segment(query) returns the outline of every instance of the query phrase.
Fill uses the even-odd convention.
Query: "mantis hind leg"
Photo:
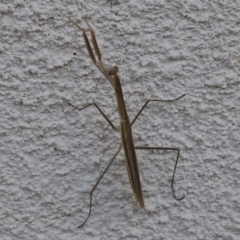
[[[94,191],[105,174],[113,162],[114,160],[117,156],[121,150],[122,148],[122,144],[120,145],[118,150],[110,160],[107,166],[103,172],[100,176],[97,181],[92,188],[89,194],[90,198],[89,206],[89,210],[88,214],[86,218],[82,224],[77,227],[80,228],[88,221],[88,220],[91,214],[92,206],[92,196]]]
[[[186,196],[184,195],[181,197],[180,198],[176,197],[176,195],[173,187],[175,175],[177,166],[180,153],[180,149],[179,148],[175,148],[159,147],[147,147],[135,146],[135,149],[152,150],[164,150],[177,151],[177,156],[173,172],[173,174],[171,182],[171,187],[174,198],[179,201],[181,200]]]

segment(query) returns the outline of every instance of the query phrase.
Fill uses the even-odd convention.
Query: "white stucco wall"
[[[239,1],[199,1],[195,0],[177,1],[156,0],[148,1],[99,0],[79,2],[83,12],[93,27],[105,62],[109,66],[118,65],[129,117],[132,119],[147,99],[172,99],[186,92],[186,98],[174,103],[151,103],[133,126],[135,145],[171,147],[179,147],[181,151],[175,182],[177,196],[186,195],[185,199],[179,202],[174,199],[170,188],[172,172],[176,156],[175,152],[137,151],[138,160],[146,208],[142,210],[136,203],[128,179],[123,153],[119,155],[101,182],[94,194],[94,204],[91,218],[81,230],[76,228],[85,219],[89,198],[88,193],[120,143],[119,135],[113,131],[100,114],[93,107],[79,113],[66,103],[70,102],[80,107],[96,101],[109,118],[117,125],[119,121],[114,93],[107,81],[96,68],[88,56],[81,33],[58,12],[57,8],[85,27],[74,1],[5,1],[0,4],[0,165],[0,240],[22,239],[26,240],[131,239],[164,239],[168,240],[217,239],[240,239],[240,115],[239,98],[240,6]]]

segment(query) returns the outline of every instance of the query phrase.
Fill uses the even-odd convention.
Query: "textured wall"
[[[165,239],[170,240],[189,239],[239,239],[240,229],[240,155],[239,66],[240,38],[239,1],[206,1],[188,0],[184,1],[132,0],[101,0],[78,2],[84,13],[79,12],[73,1],[5,1],[0,3],[0,78],[0,240],[29,239],[43,240],[112,239]],[[118,66],[129,116],[132,120],[147,99],[171,99],[186,93],[185,98],[173,103],[150,103],[134,125],[133,132],[136,145],[171,147],[179,147],[181,151],[174,187],[178,196],[187,195],[183,201],[174,200],[170,187],[172,172],[176,157],[176,152],[138,150],[137,153],[146,208],[142,210],[135,201],[128,179],[123,153],[119,155],[95,191],[92,215],[82,230],[76,228],[87,216],[88,193],[120,143],[119,134],[114,132],[102,116],[93,107],[79,113],[66,103],[71,102],[80,107],[96,101],[116,126],[119,122],[114,93],[109,84],[93,64],[87,53],[81,33],[58,12],[58,8],[86,28],[80,18],[84,14],[93,26],[105,64]]]

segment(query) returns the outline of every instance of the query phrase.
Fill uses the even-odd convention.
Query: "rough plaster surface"
[[[146,208],[142,210],[136,203],[128,179],[123,153],[119,155],[101,182],[95,193],[92,215],[83,229],[76,228],[86,217],[89,198],[88,193],[120,143],[119,135],[113,131],[100,114],[93,107],[79,113],[66,103],[71,102],[80,107],[96,101],[109,118],[117,125],[119,120],[113,90],[89,58],[80,32],[58,12],[57,7],[85,27],[74,1],[5,1],[0,4],[1,43],[0,48],[0,240],[29,239],[43,240],[112,239],[239,239],[240,231],[240,122],[239,91],[240,35],[239,1],[206,1],[188,0],[184,1],[144,0],[138,1],[106,0],[78,2],[95,31],[105,64],[118,66],[129,115],[132,120],[147,99],[171,99],[186,93],[186,97],[174,103],[150,103],[134,125],[133,132],[136,145],[172,147],[179,147],[181,151],[176,177],[175,188],[178,196],[185,194],[185,199],[179,202],[174,199],[170,188],[172,172],[176,156],[175,152],[148,151],[142,150],[137,152]]]

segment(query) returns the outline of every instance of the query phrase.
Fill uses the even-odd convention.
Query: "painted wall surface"
[[[79,1],[80,11],[73,1],[2,0],[0,6],[0,240],[22,239],[26,240],[139,239],[189,240],[198,239],[239,239],[240,231],[240,90],[240,43],[240,2],[231,0],[209,1],[188,0],[184,1],[150,0],[111,0]],[[185,200],[179,201],[174,200],[170,186],[177,152],[169,151],[138,150],[137,154],[146,209],[141,209],[135,201],[129,182],[123,152],[118,156],[94,192],[92,214],[83,229],[77,229],[87,216],[90,190],[119,146],[120,142],[119,134],[113,131],[104,118],[92,107],[80,112],[69,106],[69,101],[80,108],[95,101],[114,124],[119,125],[119,118],[113,89],[92,62],[87,52],[81,32],[61,15],[58,8],[86,29],[87,27],[80,17],[86,16],[95,31],[104,62],[108,66],[118,66],[130,119],[134,118],[147,99],[173,99],[186,92],[185,98],[173,103],[154,102],[149,104],[132,127],[136,146],[177,147],[181,149],[175,182],[175,190],[178,197],[185,195]]]

